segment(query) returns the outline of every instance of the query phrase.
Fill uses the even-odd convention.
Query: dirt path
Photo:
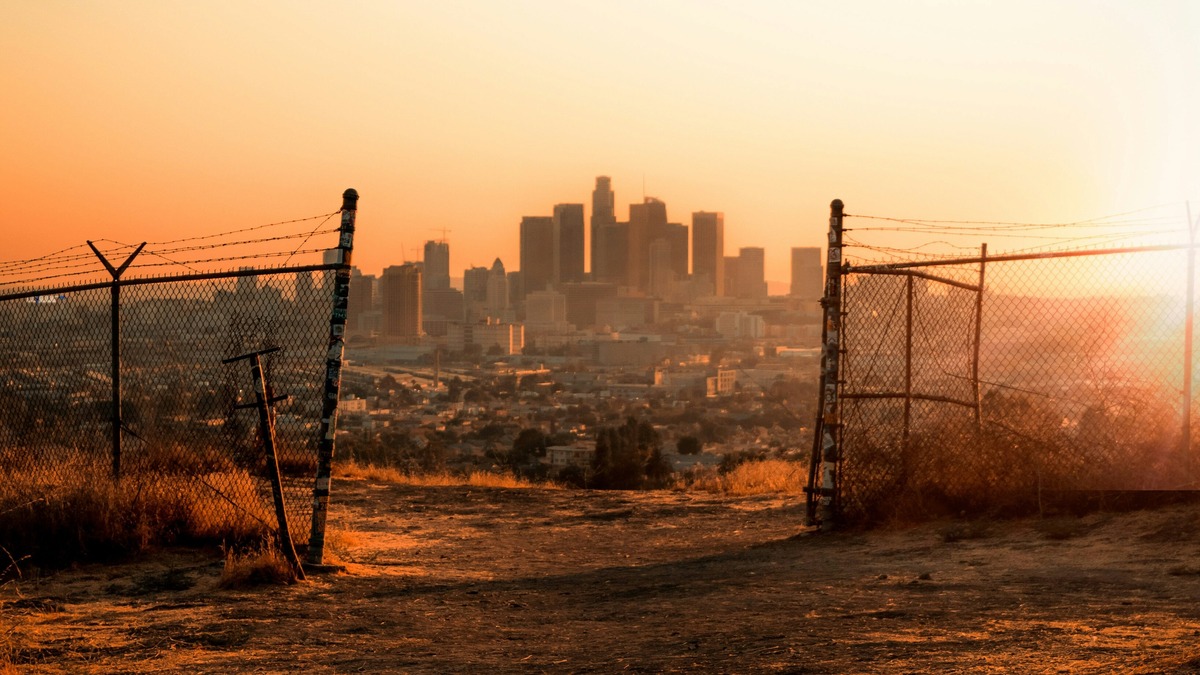
[[[797,536],[803,508],[794,497],[723,498],[681,493],[621,493],[395,486],[344,480],[334,518],[345,534],[347,573],[291,587],[226,592],[215,587],[221,561],[208,552],[174,552],[128,565],[79,569],[21,585],[22,599],[6,598],[5,619],[13,625],[18,661],[31,672],[288,672],[566,672],[976,672],[1017,673],[1200,672],[1200,506],[1173,507],[1150,512],[976,526],[934,524],[900,530],[819,537]]]

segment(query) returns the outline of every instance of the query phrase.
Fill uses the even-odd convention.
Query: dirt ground
[[[1200,505],[1137,512],[991,523],[942,523],[836,535],[802,535],[803,504],[794,497],[722,497],[677,492],[631,493],[456,487],[411,487],[350,480],[338,483],[333,518],[343,535],[346,572],[291,586],[228,591],[215,587],[222,563],[215,551],[171,551],[124,565],[80,568],[6,588],[3,609],[19,672],[365,672],[734,672],[846,673],[963,672],[1016,673],[1200,672]]]

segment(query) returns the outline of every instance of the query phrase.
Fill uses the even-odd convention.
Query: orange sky
[[[85,2],[11,0],[0,23],[0,185],[7,260],[27,258],[95,238],[135,241],[214,232],[335,210],[346,186],[361,192],[356,263],[373,273],[448,228],[454,274],[500,255],[511,270],[517,266],[517,226],[522,215],[548,215],[556,202],[588,202],[595,175],[612,175],[621,219],[645,191],[665,201],[672,220],[689,223],[692,210],[725,211],[727,254],[742,246],[766,246],[769,279],[787,279],[788,247],[822,243],[830,199],[841,197],[850,212],[928,218],[1035,221],[1073,220],[1166,203],[1200,205],[1200,3],[1178,2],[671,2],[524,1],[486,2]]]

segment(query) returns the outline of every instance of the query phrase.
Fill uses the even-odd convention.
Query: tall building
[[[488,273],[486,284],[486,300],[485,305],[487,317],[502,318],[507,314],[510,307],[510,299],[509,280],[502,261],[497,257]]]
[[[464,270],[463,285],[464,321],[473,322],[486,317],[486,306],[488,295],[488,289],[489,269],[485,267],[472,267]]]
[[[762,247],[744,247],[739,250],[736,281],[736,296],[742,298],[762,298],[767,297],[767,285],[765,279],[765,253]]]
[[[723,212],[694,212],[692,216],[692,277],[698,279],[703,278],[711,290],[712,295],[717,296],[725,295],[725,267],[723,227]]]
[[[553,217],[533,216],[522,217],[520,228],[520,270],[523,280],[523,294],[519,297],[524,298],[524,293],[545,289],[554,281],[556,252],[555,241],[555,222]]]
[[[793,247],[791,251],[791,276],[790,295],[803,300],[819,300],[823,295],[824,278],[821,257],[821,249],[814,247]]]
[[[346,327],[348,332],[353,335],[369,336],[369,331],[365,330],[364,316],[372,311],[374,307],[374,283],[375,279],[373,275],[363,275],[357,267],[352,267],[349,290]]]
[[[422,276],[421,269],[417,264],[407,263],[399,266],[390,266],[384,270],[381,282],[383,313],[383,333],[384,337],[411,339],[420,337],[422,333]]]
[[[677,278],[671,264],[672,250],[670,242],[665,238],[659,238],[650,244],[648,257],[649,261],[648,290],[651,297],[662,299],[672,298]]]
[[[556,282],[576,282],[584,280],[584,251],[585,247],[584,212],[584,204],[559,204],[554,206],[553,216],[556,242],[556,269],[554,278]]]
[[[627,266],[627,285],[635,289],[646,291],[648,286],[649,263],[648,258],[652,233],[660,228],[665,229],[667,220],[665,203],[653,197],[646,197],[642,204],[631,204],[628,229]]]
[[[449,248],[448,243],[441,241],[427,241],[424,246],[424,288],[428,290],[438,290],[450,288],[450,277]]]
[[[682,281],[688,277],[688,226],[676,223],[670,223],[659,229],[654,239],[665,239],[670,247],[670,259],[669,263],[676,279]]]
[[[738,266],[740,259],[738,256],[723,256],[724,275],[723,286],[723,295],[727,297],[738,297]]]
[[[589,270],[592,275],[593,280],[599,280],[598,273],[602,270],[603,264],[601,260],[604,250],[600,232],[602,226],[616,224],[615,209],[615,194],[611,188],[611,179],[607,176],[598,176],[592,195],[592,213],[590,223],[591,256]]]
[[[628,223],[614,223],[599,224],[594,231],[592,280],[599,282],[625,285],[627,280],[628,258]]]

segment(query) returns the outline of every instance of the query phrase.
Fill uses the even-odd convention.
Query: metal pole
[[[112,474],[115,480],[121,476],[123,414],[122,407],[121,359],[120,300],[120,281],[114,277],[111,288],[111,371],[112,397],[111,407],[112,430],[112,448],[111,452]]]
[[[982,415],[980,377],[981,331],[986,262],[987,254],[987,243],[982,243],[981,250],[979,281],[976,302],[976,310],[972,368],[972,379],[975,408],[975,418],[977,430],[982,428]]]
[[[907,449],[910,436],[912,396],[912,354],[913,332],[913,306],[914,286],[913,279],[910,275],[907,279],[906,288],[906,322],[905,345],[905,390],[903,416],[903,426],[902,439],[905,450]]]
[[[339,397],[342,362],[344,351],[344,338],[349,292],[351,261],[358,195],[355,189],[347,189],[343,194],[342,214],[339,243],[340,260],[335,275],[332,310],[326,360],[326,375],[320,429],[317,470],[313,494],[312,524],[306,558],[308,564],[315,567],[322,565],[323,559],[335,441],[337,408]]]
[[[120,277],[146,245],[146,241],[139,245],[119,267],[114,267],[90,240],[86,242],[109,273],[113,280],[110,287],[111,299],[111,331],[110,335],[112,400],[111,405],[112,442],[111,451],[112,474],[115,479],[119,479],[121,474],[123,417],[122,408],[120,310]]]
[[[1191,424],[1193,363],[1194,301],[1195,270],[1196,258],[1195,251],[1197,226],[1200,225],[1200,219],[1194,222],[1191,217],[1190,201],[1187,205],[1187,212],[1189,236],[1185,330],[1184,343],[1183,394],[1181,440],[1181,452],[1187,478],[1191,480]]]
[[[256,400],[256,406],[259,416],[259,427],[265,454],[268,475],[272,488],[273,500],[278,526],[279,545],[298,579],[305,580],[305,575],[294,547],[288,522],[275,444],[274,421],[273,411],[269,404],[273,401],[267,390],[260,354],[252,355],[252,371]]]
[[[842,241],[844,204],[840,199],[831,202],[831,210],[825,292],[823,301],[825,318],[823,333],[822,376],[823,388],[821,394],[820,445],[821,455],[819,487],[810,486],[820,493],[814,521],[820,531],[833,530],[839,505],[837,489],[840,433],[841,426],[839,400],[841,342],[840,335],[842,320]]]

